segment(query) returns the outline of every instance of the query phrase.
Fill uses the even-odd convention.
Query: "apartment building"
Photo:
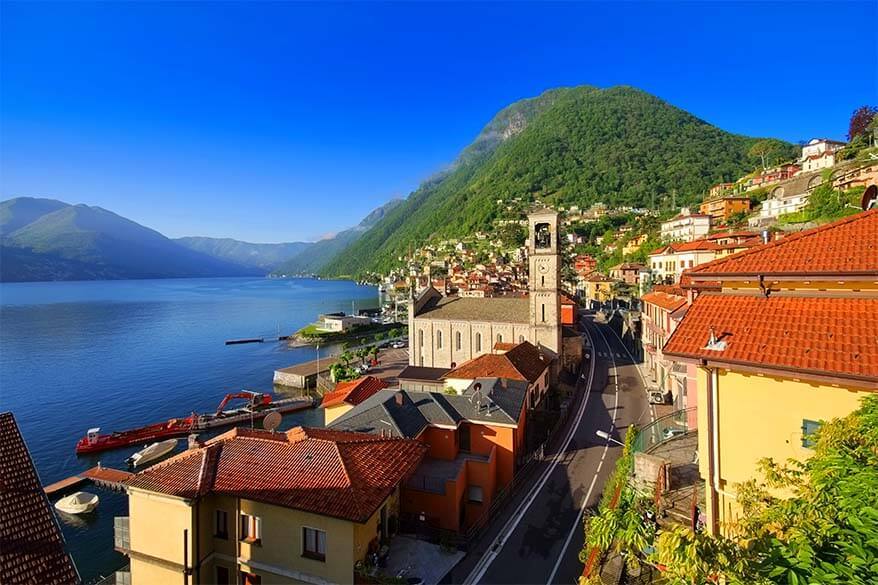
[[[717,244],[704,239],[687,242],[679,242],[668,244],[651,253],[649,257],[649,265],[652,271],[652,279],[654,283],[671,284],[679,283],[683,271],[713,260],[716,256],[717,250]]]
[[[682,208],[681,213],[669,220],[661,223],[661,236],[663,241],[670,242],[680,241],[683,242],[689,242],[703,237],[707,235],[711,228],[711,216],[704,214],[691,214],[689,208]]]

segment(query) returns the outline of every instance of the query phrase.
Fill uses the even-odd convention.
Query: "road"
[[[648,404],[643,380],[638,368],[622,342],[608,325],[594,322],[587,316],[584,323],[594,348],[594,369],[585,370],[583,384],[591,383],[587,395],[572,419],[570,428],[553,454],[544,461],[492,525],[479,547],[471,551],[450,576],[454,582],[477,583],[575,584],[582,569],[577,556],[583,545],[582,515],[584,510],[597,504],[603,487],[621,451],[621,447],[596,436],[596,430],[606,430],[620,441],[631,423],[647,424],[654,415]]]

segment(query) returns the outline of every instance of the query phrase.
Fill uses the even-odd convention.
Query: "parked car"
[[[407,345],[405,341],[396,341],[391,344],[391,348],[398,349],[405,348]]]
[[[663,438],[666,440],[679,436],[685,435],[686,430],[681,428],[667,428],[663,433]]]
[[[651,390],[648,392],[649,402],[651,404],[667,404],[668,402],[667,395],[663,392],[659,390]]]

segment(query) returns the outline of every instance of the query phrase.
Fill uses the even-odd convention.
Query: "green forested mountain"
[[[402,203],[401,199],[394,199],[369,213],[357,226],[342,231],[329,238],[324,239],[311,244],[302,252],[279,264],[274,270],[273,274],[280,275],[311,274],[321,272],[327,263],[346,248],[354,243],[366,233],[390,211]]]
[[[313,244],[306,242],[297,242],[266,244],[246,242],[228,238],[192,237],[175,238],[173,241],[192,250],[200,252],[221,260],[255,268],[269,272],[285,261],[301,253]]]
[[[111,279],[254,275],[266,273],[250,267],[221,260],[179,245],[157,232],[102,208],[83,205],[73,205],[49,199],[18,198],[0,202],[0,281],[95,280]]]
[[[595,202],[646,207],[661,204],[674,193],[678,204],[695,203],[712,183],[732,180],[755,167],[747,152],[756,139],[725,132],[643,91],[624,86],[605,89],[584,86],[551,90],[536,98],[519,101],[501,111],[462,153],[450,169],[425,182],[403,202],[323,268],[326,275],[359,275],[371,270],[387,271],[412,247],[418,247],[429,239],[462,236],[477,230],[490,231],[494,220],[517,214],[529,202],[537,200],[547,204],[587,206]],[[796,151],[792,144],[780,155],[792,158]],[[514,211],[506,212],[507,205],[514,201]]]

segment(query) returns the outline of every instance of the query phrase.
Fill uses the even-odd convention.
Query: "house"
[[[402,521],[407,530],[416,532],[428,529],[464,531],[486,513],[499,490],[510,484],[524,453],[528,386],[522,380],[476,379],[459,394],[384,389],[333,422],[332,429],[356,430],[418,440],[428,447],[427,455],[403,488],[401,495]]]
[[[499,378],[519,381],[527,383],[528,407],[533,408],[540,404],[548,391],[549,383],[549,368],[552,361],[540,349],[525,340],[508,349],[500,345],[501,353],[484,354],[453,369],[442,376],[446,387],[460,393],[471,385],[474,380],[481,378]],[[502,344],[502,340],[498,340],[498,344]]]
[[[406,366],[397,376],[398,385],[401,389],[416,392],[428,392],[432,391],[441,392],[444,388],[444,382],[441,378],[451,369],[447,368],[441,368],[414,366]]]
[[[874,342],[878,324],[878,210],[871,210],[779,239],[689,270],[685,276],[696,298],[662,350],[665,358],[696,367],[699,470],[706,483],[707,527],[712,534],[727,532],[739,514],[733,486],[755,477],[758,460],[769,457],[782,462],[792,459],[803,460],[811,456],[812,433],[826,420],[846,415],[860,406],[861,397],[878,391],[878,345]]]
[[[675,409],[687,409],[695,407],[697,403],[697,394],[695,390],[695,368],[682,364],[675,364],[665,358],[662,349],[668,339],[682,319],[688,308],[688,294],[680,288],[675,286],[655,285],[653,290],[641,297],[641,340],[645,358],[645,365],[653,387],[671,396]],[[697,420],[694,412],[690,414],[689,428],[696,428]]]
[[[579,254],[574,259],[574,268],[577,273],[582,274],[588,274],[597,269],[597,260],[592,256],[584,254]]]
[[[822,169],[834,167],[835,163],[835,153],[846,145],[844,142],[836,141],[828,139],[822,139],[814,138],[802,147],[801,163],[803,172],[817,171]]]
[[[733,191],[735,187],[735,183],[721,183],[711,186],[708,193],[708,198],[713,199],[721,196]]]
[[[611,278],[618,281],[622,281],[630,285],[637,285],[639,282],[639,273],[642,268],[644,268],[644,265],[639,263],[622,263],[610,268],[609,274]]]
[[[764,238],[770,238],[770,233],[766,231],[763,235],[748,231],[741,230],[739,231],[731,231],[712,234],[704,239],[715,245],[715,257],[718,258],[730,255],[753,247],[762,243]]]
[[[380,390],[389,387],[384,380],[371,376],[365,376],[354,380],[337,383],[333,391],[325,394],[322,398],[321,407],[324,411],[324,425],[328,425],[336,418]]]
[[[562,293],[561,298],[561,325],[574,325],[578,319],[578,303],[568,295]]]
[[[791,163],[786,163],[769,169],[765,169],[760,173],[748,179],[744,183],[744,188],[747,192],[759,188],[763,188],[792,178],[803,169],[798,165]]]
[[[355,565],[392,538],[400,523],[400,488],[421,463],[428,449],[422,442],[370,434],[298,427],[282,433],[241,428],[233,429],[137,474],[127,482],[129,517],[120,523],[128,525],[130,536],[126,552],[130,560],[131,585],[184,582],[201,583],[354,583]]]
[[[634,237],[625,243],[622,250],[623,256],[628,256],[638,251],[642,245],[646,242],[648,238],[647,234],[641,234]]]
[[[665,245],[650,254],[649,259],[653,282],[668,284],[678,283],[684,270],[688,269],[713,260],[716,256],[717,248],[716,244],[706,239],[701,239],[696,241],[672,243]]]
[[[371,320],[368,316],[352,315],[347,315],[343,313],[331,313],[320,316],[321,325],[317,328],[324,331],[337,332],[345,332],[357,327],[370,324]]]
[[[730,217],[739,213],[749,213],[751,204],[749,197],[743,196],[724,196],[706,200],[701,204],[700,209],[701,213],[711,216],[711,225],[721,225],[727,223]]]
[[[613,296],[612,291],[612,287],[615,281],[611,278],[605,276],[598,272],[593,272],[586,276],[580,276],[577,281],[580,297],[588,303],[603,303],[609,301]]]
[[[833,188],[841,190],[846,190],[858,187],[867,187],[871,185],[878,185],[878,161],[871,161],[867,163],[856,163],[837,168],[833,173]]]
[[[805,208],[810,198],[811,192],[822,183],[823,179],[820,172],[803,172],[792,179],[781,182],[772,188],[767,198],[762,202],[759,213],[748,219],[748,227],[763,227],[773,224],[779,216],[800,211]]]
[[[678,241],[689,242],[703,237],[707,235],[711,228],[711,216],[704,214],[691,214],[689,208],[682,208],[680,214],[669,220],[661,223],[661,236],[663,241],[670,242]]]
[[[0,583],[55,583],[59,584],[80,583],[80,577],[72,559],[65,549],[65,541],[53,510],[42,485],[35,466],[12,412],[2,412],[0,418],[0,513]]]

